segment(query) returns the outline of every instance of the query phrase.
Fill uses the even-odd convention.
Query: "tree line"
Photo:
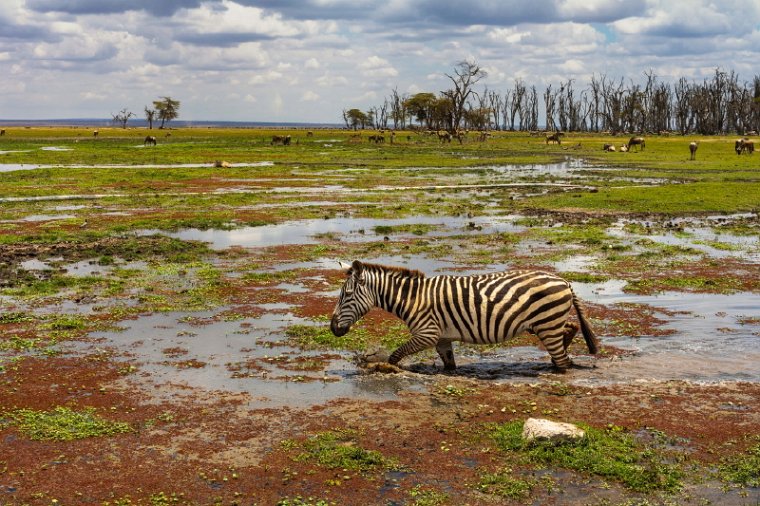
[[[737,133],[743,136],[746,132],[760,130],[760,75],[755,75],[751,82],[741,82],[735,72],[716,69],[712,76],[696,83],[683,77],[673,84],[659,80],[653,71],[647,71],[642,85],[624,78],[613,79],[604,74],[592,76],[586,87],[579,89],[573,79],[547,86],[540,94],[535,85],[528,85],[521,79],[516,79],[512,88],[500,92],[486,87],[476,90],[476,84],[488,75],[475,61],[460,61],[452,74],[445,74],[452,87],[438,93],[424,92],[411,95],[400,94],[395,87],[381,104],[366,111],[351,109],[342,111],[346,128],[404,129],[409,128],[455,131],[459,129],[529,131],[539,130],[539,124],[548,130],[584,132],[639,133],[677,132],[681,134],[693,133],[707,135]]]

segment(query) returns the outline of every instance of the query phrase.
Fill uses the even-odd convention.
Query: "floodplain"
[[[385,132],[384,143],[368,142],[370,133],[338,130],[176,129],[156,131],[157,146],[143,146],[146,129],[101,129],[9,127],[0,144],[0,504],[141,504],[423,505],[498,504],[757,504],[760,499],[760,228],[760,163],[755,156],[733,152],[733,137],[648,136],[644,151],[603,152],[604,143],[623,145],[627,138],[595,134],[568,134],[558,146],[528,133],[495,132],[482,142],[474,132],[461,142],[445,143],[422,132]],[[398,375],[365,371],[355,357],[377,347],[390,351],[410,337],[402,321],[375,309],[343,338],[330,334],[329,321],[344,274],[338,263],[356,259],[421,270],[428,275],[485,273],[508,269],[542,269],[566,277],[584,302],[603,350],[592,357],[579,337],[569,349],[578,367],[558,375],[535,337],[527,334],[500,346],[455,346],[458,370],[445,373],[434,351],[406,358]],[[529,416],[580,424],[590,436],[562,451],[523,446],[515,436]],[[272,144],[273,135],[291,135],[291,145]],[[700,140],[696,160],[689,160],[689,141]]]

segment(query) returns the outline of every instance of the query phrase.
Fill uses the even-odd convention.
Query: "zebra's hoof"
[[[364,367],[368,372],[387,373],[399,373],[404,371],[396,366],[387,362],[375,362],[373,363],[367,363]]]
[[[387,351],[381,349],[377,349],[363,354],[357,353],[356,357],[358,364],[363,366],[366,365],[378,363],[388,363],[389,355]]]

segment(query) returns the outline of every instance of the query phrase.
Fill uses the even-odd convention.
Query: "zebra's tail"
[[[577,312],[582,333],[590,353],[593,354],[597,354],[599,350],[599,342],[592,329],[588,320],[587,320],[583,306],[573,291],[573,304]]]

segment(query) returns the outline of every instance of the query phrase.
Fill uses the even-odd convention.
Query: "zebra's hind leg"
[[[566,352],[570,345],[577,334],[579,330],[579,325],[573,322],[566,322],[565,324],[563,338],[563,345]]]
[[[444,366],[444,370],[450,371],[451,370],[455,370],[456,366],[452,346],[452,341],[448,340],[439,340],[436,346],[436,350],[441,358],[443,362]]]
[[[540,331],[536,333],[551,357],[552,363],[558,371],[563,372],[573,364],[566,351],[565,338],[568,333],[565,326],[554,331]]]

